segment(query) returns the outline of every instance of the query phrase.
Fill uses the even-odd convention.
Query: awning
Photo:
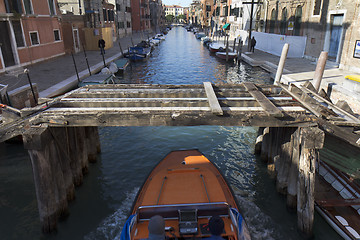
[[[230,30],[230,24],[228,23],[229,24],[225,24],[223,27],[224,30]]]

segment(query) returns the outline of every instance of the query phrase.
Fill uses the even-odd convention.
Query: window
[[[26,14],[33,14],[33,10],[31,0],[23,0],[25,11]]]
[[[294,30],[294,35],[296,36],[300,36],[301,23],[302,13],[302,7],[300,6],[299,5],[296,9],[295,13]]]
[[[269,31],[270,33],[274,33],[275,31],[275,24],[277,16],[276,11],[274,8],[271,13],[270,27],[268,28],[270,28]]]
[[[211,11],[211,6],[210,5],[206,5],[206,11]]]
[[[119,22],[119,28],[125,28],[124,22]]]
[[[319,0],[314,0],[314,6],[313,15],[320,15],[321,6],[321,2],[323,1]]]
[[[50,15],[56,15],[55,5],[54,4],[54,0],[48,0],[49,7],[50,13]]]
[[[60,41],[61,40],[60,37],[60,32],[57,28],[55,31],[54,29],[54,41]]]
[[[22,13],[22,8],[21,3],[17,0],[5,0],[5,4],[6,12],[9,13]]]
[[[24,47],[25,45],[24,41],[23,34],[20,21],[12,21],[13,28],[16,41],[17,47]]]
[[[131,28],[131,22],[127,22],[127,28]]]
[[[240,10],[239,17],[243,17],[243,8],[241,6]]]
[[[105,9],[103,9],[103,19],[105,22],[108,21],[107,12],[107,10]]]
[[[30,32],[30,35],[31,45],[38,45],[40,44],[39,42],[39,38],[37,30],[36,32]]]
[[[280,26],[280,33],[284,35],[286,34],[287,24],[287,9],[285,8],[283,8],[282,12],[282,16]]]

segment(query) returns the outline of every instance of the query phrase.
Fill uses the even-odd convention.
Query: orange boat
[[[239,212],[237,204],[231,189],[217,167],[206,158],[202,153],[197,150],[185,150],[183,151],[174,151],[170,153],[161,161],[157,165],[148,176],[139,192],[134,202],[131,214],[124,226],[121,235],[121,240],[140,239],[144,239],[148,238],[148,226],[149,220],[152,216],[159,215],[163,217],[165,221],[165,228],[167,237],[171,239],[180,238],[205,238],[211,236],[208,227],[208,222],[211,216],[219,216],[223,219],[225,227],[222,237],[231,240],[243,239],[244,240],[251,239],[246,223],[242,216]]]

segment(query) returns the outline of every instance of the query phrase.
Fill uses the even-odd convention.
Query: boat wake
[[[127,219],[129,211],[131,208],[135,198],[139,190],[138,186],[130,192],[127,192],[125,200],[122,203],[119,209],[117,209],[114,213],[103,220],[97,229],[90,233],[84,237],[85,240],[114,239],[120,239],[120,235],[122,230],[122,228]]]
[[[261,240],[267,240],[284,239],[279,233],[280,231],[273,222],[270,216],[266,215],[256,204],[238,195],[236,197],[242,213],[245,219],[249,229],[252,239]]]

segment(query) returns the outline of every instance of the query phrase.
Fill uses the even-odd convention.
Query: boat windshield
[[[197,218],[208,218],[215,215],[222,216],[229,216],[229,207],[227,203],[223,202],[217,202],[215,203],[209,203],[187,204],[163,205],[143,206],[139,207],[137,213],[139,221],[145,220],[149,220],[152,216],[157,215],[161,215],[165,219],[179,219],[179,212],[192,210],[197,212]]]

